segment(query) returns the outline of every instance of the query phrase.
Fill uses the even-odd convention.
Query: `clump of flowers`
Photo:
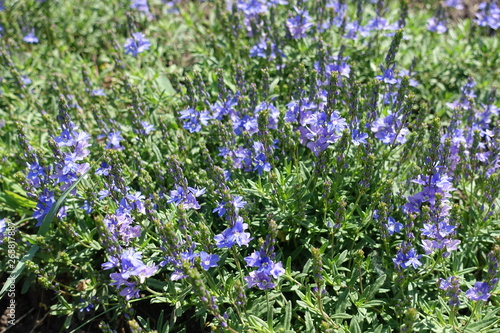
[[[267,289],[272,289],[277,285],[273,283],[271,278],[278,279],[285,271],[282,266],[281,262],[276,263],[268,257],[266,252],[262,250],[255,251],[249,256],[245,258],[248,267],[253,267],[258,269],[251,272],[245,279],[248,284],[249,289],[256,285],[260,289],[264,290]]]
[[[113,281],[110,285],[114,286],[118,289],[125,287],[120,291],[120,295],[124,297],[128,300],[139,297],[139,283],[144,283],[146,278],[153,276],[157,272],[158,268],[156,265],[146,264],[142,261],[142,252],[138,252],[133,248],[128,248],[119,254],[110,258],[110,261],[102,264],[102,268],[106,270],[116,268],[119,272],[111,273],[110,276]]]
[[[310,102],[306,99],[302,99],[298,101],[293,101],[287,104],[288,110],[285,116],[285,120],[293,123],[297,122],[300,124],[297,128],[300,134],[300,142],[311,150],[317,156],[322,152],[327,149],[329,145],[338,141],[342,136],[343,131],[347,128],[347,121],[340,115],[338,111],[334,111],[328,116],[324,110],[325,104],[323,103],[318,104]]]
[[[250,237],[250,233],[244,231],[248,228],[248,224],[243,222],[243,218],[238,216],[235,221],[234,225],[226,229],[220,234],[216,235],[214,238],[216,242],[217,247],[222,248],[230,248],[235,245],[240,246],[248,246],[249,243],[253,238]]]
[[[446,279],[440,279],[438,283],[439,285],[439,289],[445,291],[447,299],[448,297],[449,299],[449,305],[452,306],[459,306],[461,303],[459,299],[459,294],[462,292],[460,288],[459,278],[456,276],[452,276]]]

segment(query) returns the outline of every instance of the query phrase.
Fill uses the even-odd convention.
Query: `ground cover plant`
[[[0,225],[2,330],[48,332],[500,332],[499,280],[500,238],[499,190],[500,184],[499,101],[497,95],[500,73],[500,7],[494,2],[455,1],[247,0],[228,1],[0,0],[0,188]],[[26,298],[45,296],[30,309]]]

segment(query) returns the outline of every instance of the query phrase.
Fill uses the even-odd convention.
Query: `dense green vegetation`
[[[47,314],[61,319],[61,332],[500,332],[499,282],[500,238],[499,190],[500,186],[500,144],[498,87],[500,74],[499,9],[493,2],[474,6],[451,0],[442,2],[297,0],[179,1],[0,0],[0,234],[2,301],[10,324],[29,325],[21,319],[21,301],[30,290],[50,290]],[[16,304],[18,311],[9,318],[9,304]]]

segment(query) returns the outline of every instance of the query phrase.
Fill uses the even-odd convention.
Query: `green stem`
[[[467,327],[470,323],[473,316],[475,316],[478,309],[479,305],[481,301],[476,301],[473,309],[471,314],[468,319],[466,323],[463,327],[463,331],[465,331]]]
[[[245,285],[245,280],[244,282],[243,275],[244,277],[243,271],[240,264],[239,259],[234,246],[230,249],[232,250],[233,257],[235,261],[237,267],[240,274],[240,277],[242,285]]]
[[[435,267],[439,262],[442,256],[439,256],[437,260],[435,260],[433,264],[429,270],[428,271],[428,272],[423,275],[420,279],[422,281],[424,281],[427,276],[432,273]]]

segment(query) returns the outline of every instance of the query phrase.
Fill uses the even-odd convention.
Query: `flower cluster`
[[[311,18],[306,10],[302,10],[295,7],[295,10],[298,14],[286,21],[286,26],[291,36],[295,39],[302,38],[306,37],[309,29],[314,26]]]
[[[220,234],[216,235],[214,238],[216,242],[217,247],[222,248],[230,248],[234,245],[243,246],[248,246],[249,243],[253,238],[250,237],[250,233],[244,231],[248,228],[248,223],[243,223],[243,218],[238,216],[235,221],[234,225],[226,229]]]
[[[149,7],[148,2],[147,0],[132,0],[130,6],[131,9],[135,9],[145,14],[150,18],[154,17],[153,16],[150,11]]]
[[[476,108],[475,101],[476,94],[473,89],[476,83],[470,78],[466,84],[462,87],[462,93],[461,98],[446,105],[454,111],[454,120],[446,133],[441,136],[441,143],[444,145],[449,139],[450,143],[449,149],[450,171],[454,171],[456,167],[464,157],[468,157],[474,161],[478,161],[477,165],[482,165],[486,170],[485,174],[489,177],[500,167],[498,153],[499,146],[497,145],[495,140],[497,133],[491,129],[493,128],[492,117],[499,115],[499,108],[494,105],[492,101],[485,104],[481,104],[480,108]],[[460,119],[463,111],[467,112],[465,122]],[[475,144],[474,139],[476,133],[479,134],[480,141]]]
[[[449,305],[452,306],[458,306],[460,305],[460,301],[458,297],[458,295],[462,292],[460,288],[459,278],[455,276],[452,276],[446,279],[440,279],[438,283],[439,283],[439,289],[445,291],[447,299],[448,297],[449,299]]]
[[[200,206],[196,198],[200,196],[205,193],[205,189],[200,189],[189,187],[185,188],[179,185],[176,185],[174,190],[170,190],[170,199],[166,202],[170,203],[174,203],[176,206],[181,205],[186,209],[199,209]]]
[[[103,222],[115,242],[121,241],[127,246],[131,240],[135,238],[140,237],[141,233],[141,227],[138,225],[134,226],[132,225],[134,221],[132,216],[130,213],[130,207],[125,203],[125,199],[123,199],[120,207],[116,210],[115,214],[109,214],[104,218]]]
[[[81,163],[89,154],[88,148],[90,145],[89,141],[90,137],[86,132],[81,131],[72,123],[64,124],[60,136],[55,137],[54,140],[58,148],[63,147],[68,147],[72,150],[68,152],[59,152],[58,160],[52,168],[44,168],[36,161],[29,164],[29,171],[27,175],[27,180],[29,185],[34,188],[42,188],[42,192],[38,198],[38,202],[33,215],[38,221],[37,226],[39,226],[56,201],[54,195],[54,191],[48,190],[52,186],[59,185],[60,191],[65,191],[78,180],[78,178],[87,172],[90,167],[89,163]],[[65,217],[65,207],[61,207],[57,217]],[[76,194],[76,189],[71,193]]]
[[[55,138],[54,139],[58,147],[62,147],[64,146],[72,148],[71,152],[62,153],[62,162],[56,164],[55,169],[55,173],[51,177],[55,182],[57,184],[62,184],[60,188],[63,192],[77,180],[79,175],[85,174],[90,167],[89,163],[80,164],[80,162],[88,156],[89,152],[88,148],[90,145],[88,141],[90,139],[90,135],[82,131],[77,133],[77,127],[72,124],[68,128],[64,128],[60,136]]]
[[[443,4],[444,7],[454,8],[457,10],[463,10],[464,8],[464,4],[463,6],[462,0],[445,0]]]
[[[441,9],[442,10],[438,10],[438,13],[427,21],[427,29],[432,32],[437,32],[435,33],[441,34],[445,33],[448,29],[446,25],[447,23],[445,15],[444,16],[445,12]]]
[[[188,276],[184,273],[183,266],[183,262],[189,262],[191,267],[194,267],[195,262],[196,258],[199,258],[201,267],[206,271],[213,267],[217,267],[217,264],[220,259],[218,255],[214,254],[210,254],[204,251],[200,251],[199,253],[194,252],[196,247],[196,243],[192,243],[191,247],[186,251],[180,253],[177,258],[170,256],[166,257],[166,259],[160,263],[160,268],[168,264],[172,264],[174,268],[174,272],[171,274],[170,279],[174,281],[186,278]]]
[[[233,211],[236,215],[238,213],[239,209],[243,208],[246,204],[247,202],[243,200],[243,197],[239,196],[234,196],[230,202],[229,203],[229,207],[228,208]],[[221,201],[221,203],[211,212],[217,212],[217,213],[219,217],[223,217],[226,213],[226,207],[228,204],[226,201]]]
[[[375,132],[375,137],[381,141],[385,144],[397,144],[395,143],[404,144],[407,140],[407,136],[409,132],[408,128],[404,127],[403,119],[402,115],[395,114],[389,111],[387,116],[378,118],[371,124],[371,129],[374,134]]]
[[[265,35],[260,38],[258,42],[250,48],[250,56],[253,57],[267,58],[269,60],[275,59],[278,55],[281,57],[285,57],[284,53],[279,49],[277,45],[266,36]]]
[[[491,294],[491,293],[495,288],[499,280],[498,275],[499,271],[498,270],[500,258],[500,246],[496,245],[495,246],[492,251],[489,252],[487,257],[488,259],[488,269],[484,283],[479,281],[475,282],[474,286],[467,290],[466,295],[469,299],[476,301],[481,300],[487,302]]]
[[[267,254],[263,249],[258,251],[254,251],[251,255],[244,258],[245,262],[246,262],[248,267],[253,267],[258,269],[251,272],[249,276],[245,277],[245,281],[248,283],[248,287],[251,288],[255,286],[262,290],[275,288],[276,284],[271,282],[271,277],[277,279],[286,272],[283,267],[281,262],[275,263]]]
[[[200,112],[193,108],[188,108],[180,112],[181,116],[178,118],[184,120],[184,124],[183,127],[191,133],[200,132],[202,128],[201,124],[204,126],[208,125],[208,121],[212,118],[208,111],[204,111]]]
[[[271,8],[277,5],[285,5],[289,2],[285,0],[268,0],[270,1],[262,0],[237,0],[237,9],[244,14],[244,24],[250,36],[258,35],[260,29],[262,25],[259,21],[259,17],[263,16],[267,14]],[[231,10],[231,6],[228,6],[228,9]],[[230,4],[229,0],[227,3]]]
[[[494,30],[498,29],[500,26],[500,8],[495,1],[489,2],[484,2],[480,3],[478,7],[478,11],[476,14],[477,19],[474,22],[480,26],[489,27]]]
[[[408,213],[420,213],[424,203],[429,204],[429,212],[430,220],[425,222],[421,230],[426,239],[422,240],[422,245],[426,253],[430,254],[437,250],[443,250],[443,256],[448,257],[451,250],[456,250],[461,241],[453,238],[456,233],[456,226],[450,224],[449,217],[449,213],[451,208],[448,199],[454,189],[451,182],[452,178],[445,174],[442,167],[437,167],[432,175],[426,176],[421,175],[416,179],[411,181],[415,183],[424,186],[423,190],[409,197],[407,202],[404,207]]]
[[[289,122],[298,122],[300,126],[296,127],[300,134],[300,142],[311,150],[317,156],[322,152],[327,149],[329,145],[338,141],[341,137],[343,131],[348,127],[345,119],[341,117],[338,111],[334,111],[328,116],[324,110],[325,103],[316,104],[305,99],[301,99],[298,101],[293,101],[287,104],[288,110],[285,116],[285,120]]]
[[[419,259],[423,256],[418,254],[416,250],[411,245],[411,243],[407,242],[403,242],[400,246],[397,254],[393,261],[396,267],[399,268],[405,269],[411,266],[415,269],[422,265]]]
[[[242,169],[247,172],[253,171],[257,171],[260,176],[264,171],[269,172],[271,169],[271,164],[268,162],[264,145],[258,141],[254,141],[252,148],[245,148],[241,146],[234,150],[229,149],[224,147],[219,149],[219,156],[221,156],[226,160],[230,158],[233,162],[233,166],[238,169]],[[270,147],[271,150],[274,147]]]
[[[113,282],[109,284],[114,286],[118,289],[124,287],[120,292],[120,295],[124,297],[128,300],[139,297],[139,293],[138,282],[144,283],[145,279],[152,276],[157,273],[158,267],[155,265],[146,265],[142,260],[142,252],[138,252],[133,248],[128,248],[119,254],[110,258],[110,261],[102,264],[102,268],[106,270],[117,268],[119,272],[111,273],[110,276]]]

